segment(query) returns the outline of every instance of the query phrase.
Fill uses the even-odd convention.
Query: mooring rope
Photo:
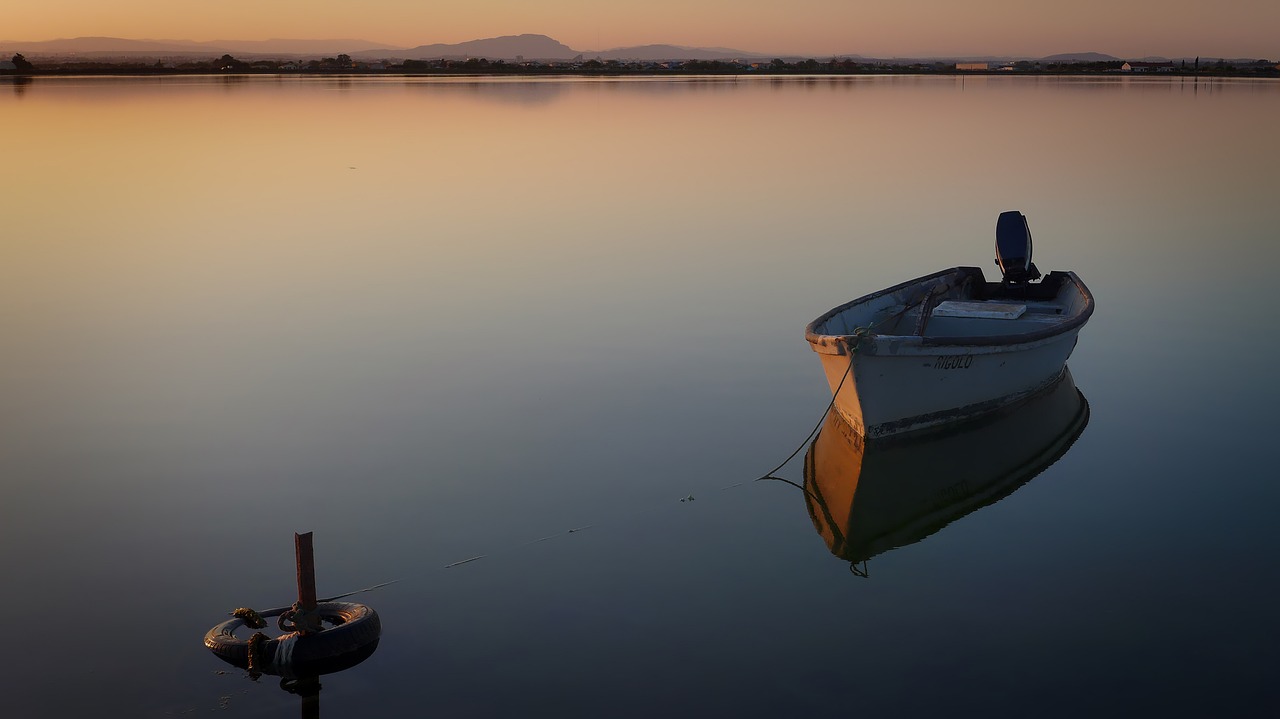
[[[827,416],[834,406],[841,390],[851,374],[854,358],[864,339],[873,335],[876,328],[896,321],[912,308],[950,289],[948,284],[938,284],[930,287],[918,298],[904,305],[887,316],[864,327],[858,327],[848,334],[847,347],[849,362],[827,405],[810,433],[786,459],[768,472],[754,480],[735,483],[719,489],[724,491],[744,486],[751,483],[765,480],[785,482],[809,494],[808,490],[796,482],[774,475],[794,459],[814,438],[820,431]],[[595,525],[588,525],[577,529],[572,529],[521,544],[516,547],[525,547],[578,532]],[[489,557],[496,552],[491,552],[474,556],[444,565],[446,569],[469,564]],[[679,499],[683,503],[692,502],[695,497],[691,494]]]
[[[397,579],[384,582],[365,588],[330,597],[316,600],[319,602],[328,602],[333,601],[357,594],[374,590],[399,582],[401,579]]]
[[[247,627],[254,629],[259,629],[267,627],[267,623],[258,612],[250,608],[242,607],[232,611],[232,616],[242,619]]]
[[[813,439],[819,432],[827,416],[835,405],[841,389],[852,372],[854,357],[863,339],[874,335],[874,331],[877,327],[899,319],[913,307],[926,303],[936,296],[940,296],[950,289],[950,284],[934,284],[918,299],[903,306],[884,318],[865,327],[858,327],[847,335],[853,339],[846,342],[849,361],[828,405],[819,418],[813,429],[797,448],[780,464],[754,481],[772,480],[785,482],[793,485],[808,493],[802,485],[773,475],[798,455]]]
[[[851,374],[855,356],[859,347],[864,339],[874,335],[875,328],[897,320],[912,308],[947,290],[948,285],[934,285],[921,297],[905,305],[879,321],[864,327],[858,327],[847,335],[847,352],[849,361],[842,376],[835,389],[829,402],[813,428],[806,437],[788,457],[768,472],[754,480],[740,482],[719,488],[724,491],[761,481],[778,481],[791,485],[812,496],[804,486],[794,481],[774,475],[794,459],[814,438],[820,431],[827,416],[834,407],[841,390]],[[522,548],[581,532],[597,525],[591,524],[556,533],[515,545],[508,545],[508,550]],[[333,601],[357,594],[372,591],[402,581],[395,579],[361,589],[317,600],[321,602]],[[443,569],[450,569],[485,559],[504,550],[501,549],[469,557],[443,565]],[[683,503],[693,502],[694,496],[690,494],[678,500]],[[251,648],[250,657],[254,656]]]
[[[792,453],[781,463],[754,481],[759,481],[779,478],[772,475],[781,469],[803,450],[820,430],[828,414],[834,406],[840,391],[851,372],[852,368],[855,345],[849,350],[849,361],[828,405],[819,418],[817,423],[808,435]]]
[[[254,675],[261,674],[263,669],[263,658],[262,654],[266,643],[270,640],[269,637],[261,632],[256,632],[249,638],[247,650],[248,654],[247,669],[250,675]]]

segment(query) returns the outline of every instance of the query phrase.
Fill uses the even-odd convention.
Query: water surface
[[[1273,309],[1280,83],[1190,79],[872,78],[645,80],[340,79],[256,78],[52,79],[0,86],[7,141],[0,181],[0,488],[0,579],[13,608],[4,702],[14,716],[296,715],[299,698],[218,662],[199,641],[233,607],[287,604],[293,593],[292,531],[315,531],[321,595],[401,579],[362,598],[382,615],[385,636],[370,660],[321,682],[324,715],[797,716],[834,711],[901,715],[1262,714],[1277,708],[1277,488],[1270,443],[1278,394]],[[864,579],[830,551],[794,486],[750,482],[799,446],[827,405],[827,382],[802,337],[805,323],[839,302],[950,265],[991,265],[995,216],[1010,208],[1028,215],[1040,268],[1076,270],[1099,303],[1069,364],[1090,409],[1089,423],[1063,457],[1013,492],[917,541],[871,558]],[[802,483],[802,455],[780,473]],[[957,467],[981,462],[957,450]]]

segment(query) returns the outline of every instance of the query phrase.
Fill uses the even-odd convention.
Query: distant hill
[[[724,60],[767,57],[772,55],[727,48],[696,48],[659,44],[594,51],[577,50],[545,35],[524,34],[481,39],[451,44],[439,43],[406,48],[360,39],[317,39],[219,40],[211,41],[131,39],[107,37],[84,37],[37,41],[0,41],[0,51],[24,53],[29,56],[135,57],[160,56],[216,57],[223,54],[269,56],[334,56],[344,53],[364,60],[392,58],[407,59],[476,58],[515,60],[518,56],[530,60],[570,60],[580,56],[610,60]]]
[[[1068,53],[1058,54],[1040,58],[1040,62],[1045,63],[1077,63],[1100,62],[1110,62],[1119,61],[1120,58],[1101,53],[1093,52],[1083,52],[1081,53]]]
[[[543,34],[522,34],[481,39],[451,44],[436,43],[407,48],[355,38],[190,41],[170,39],[131,39],[108,37],[84,37],[37,41],[0,41],[0,55],[21,53],[29,57],[74,56],[88,58],[130,57],[135,59],[165,57],[212,58],[228,53],[243,58],[252,56],[314,58],[344,54],[364,60],[398,59],[485,58],[492,60],[570,60],[576,58],[628,61],[708,60],[765,60],[778,57],[790,62],[809,58],[824,59],[832,55],[776,54],[717,47],[710,48],[655,44],[598,50],[577,50]],[[1126,59],[1098,52],[1059,53],[1041,58],[976,56],[968,57],[870,58],[851,53],[838,54],[833,57],[870,62],[897,64],[970,61],[1007,62],[1026,59],[1047,63],[1117,62]],[[1154,62],[1166,61],[1161,57],[1144,57],[1141,61]],[[1218,58],[1201,58],[1201,66]],[[1237,64],[1250,62],[1246,60],[1231,60]]]
[[[212,41],[201,45],[225,47],[231,52],[263,54],[328,55],[346,54],[354,56],[358,53],[378,53],[401,52],[399,48],[361,39],[331,39],[317,40],[295,39],[270,39],[258,41]]]
[[[0,49],[23,53],[30,56],[72,55],[87,56],[151,55],[218,56],[223,54],[334,55],[344,53],[351,55],[364,52],[381,52],[385,54],[398,50],[372,41],[357,39],[273,39],[257,41],[221,40],[199,42],[187,40],[140,40],[105,37],[80,37],[34,42],[0,41]]]
[[[92,54],[149,53],[167,53],[191,51],[199,48],[199,44],[191,41],[169,40],[137,40],[108,37],[80,37],[30,42],[10,41],[0,41],[0,48],[17,50],[27,55],[72,54]]]
[[[520,57],[531,60],[570,60],[583,53],[544,35],[524,34],[476,40],[453,44],[434,44],[418,46],[400,51],[396,54],[405,58],[426,60],[431,59],[468,57],[511,60]]]
[[[584,54],[588,57],[608,60],[631,61],[705,60],[727,60],[766,57],[766,55],[727,48],[694,48],[662,44],[617,48],[600,51],[589,51]]]

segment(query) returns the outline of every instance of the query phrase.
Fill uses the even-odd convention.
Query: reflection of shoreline
[[[799,89],[842,94],[889,88],[941,87],[963,92],[1008,89],[1029,86],[1058,90],[1235,93],[1280,92],[1280,83],[1265,79],[1235,78],[1074,75],[958,75],[901,73],[796,75],[764,74],[652,75],[586,75],[564,74],[546,75],[353,73],[155,73],[140,74],[108,73],[0,75],[0,88],[5,81],[13,85],[15,95],[73,88],[79,92],[110,87],[116,90],[161,88],[168,92],[197,91],[215,84],[229,91],[257,90],[284,91],[324,87],[359,93],[409,91],[427,99],[434,94],[468,95],[482,101],[525,106],[550,105],[564,98],[570,89],[590,87],[617,93],[655,95],[725,93],[766,87],[770,89]]]
[[[741,77],[800,78],[896,76],[1035,78],[1150,79],[1237,79],[1248,80],[1280,77],[1280,68],[1273,64],[1226,68],[1176,69],[1159,72],[1122,72],[1115,68],[1067,67],[1057,69],[977,70],[957,70],[953,63],[922,61],[917,63],[836,61],[834,68],[827,62],[802,61],[775,68],[768,62],[686,61],[673,63],[675,67],[663,68],[656,62],[603,64],[598,67],[565,64],[525,67],[499,62],[489,65],[460,63],[450,67],[406,67],[391,65],[384,69],[338,68],[302,69],[282,66],[267,68],[219,69],[212,63],[190,63],[180,67],[157,67],[153,58],[147,63],[74,62],[39,65],[18,75],[0,74],[0,80],[11,77],[106,76],[129,77],[169,76],[313,77],[390,78],[420,77],[431,78],[633,78],[677,79],[695,77]]]
[[[923,540],[956,520],[1006,497],[1050,467],[1068,451],[1089,422],[1089,406],[1068,371],[1054,387],[1020,405],[993,416],[924,437],[863,444],[860,436],[832,412],[805,457],[804,480],[807,507],[813,524],[834,555],[855,564],[885,552]]]
[[[18,75],[10,76],[0,75],[0,82],[7,82],[12,84],[15,95],[21,97],[26,92],[27,88],[33,81],[31,77],[26,75]]]

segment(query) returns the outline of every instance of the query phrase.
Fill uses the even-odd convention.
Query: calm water
[[[322,679],[323,716],[802,716],[833,712],[881,715],[1268,715],[1280,709],[1275,434],[1280,385],[1275,376],[1280,82],[903,78],[768,81],[427,81],[420,79],[52,79],[0,84],[4,163],[0,178],[0,580],[10,611],[0,675],[4,716],[297,716],[299,698],[216,660],[200,640],[233,607],[287,604],[294,592],[292,532],[314,530],[321,596],[400,579],[362,597],[384,620],[382,645],[363,665]],[[1028,214],[1041,269],[1075,269],[1099,302],[1070,363],[1089,421],[1063,456],[1009,495],[869,561],[864,579],[833,553],[801,490],[778,482],[750,483],[798,446],[826,407],[828,386],[802,335],[805,322],[846,299],[949,265],[991,265],[995,216],[1008,208]],[[957,471],[977,476],[993,449],[975,440],[945,449]],[[804,452],[779,473],[802,483]]]

